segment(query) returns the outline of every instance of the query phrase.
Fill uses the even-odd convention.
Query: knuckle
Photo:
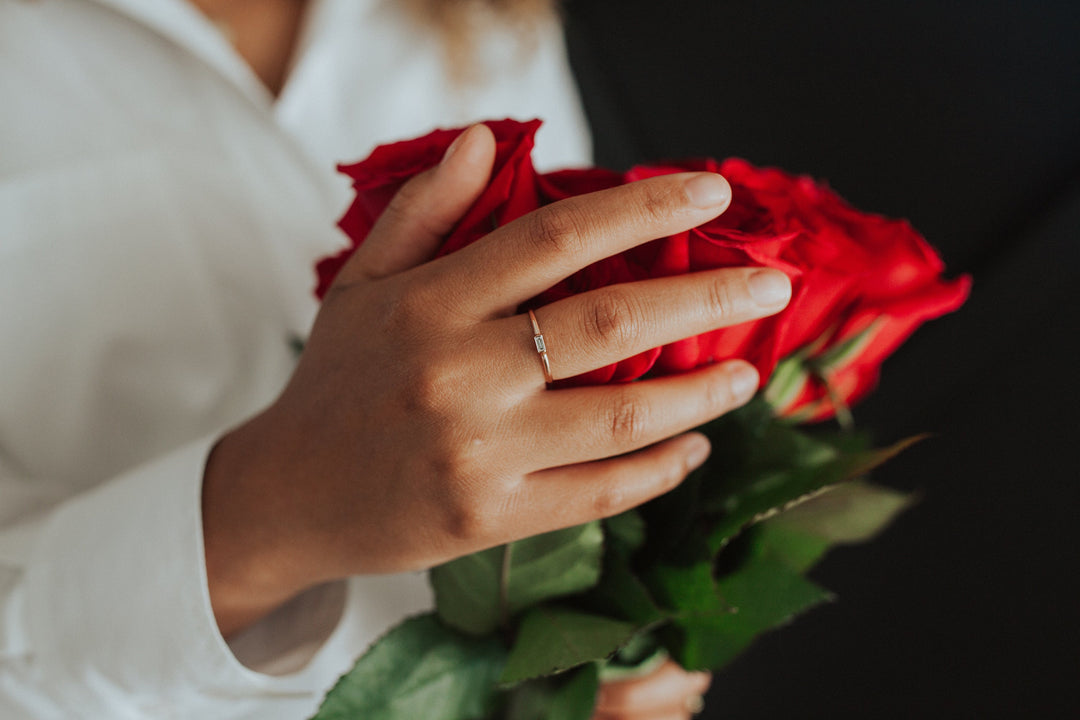
[[[379,216],[377,222],[381,231],[387,228],[397,228],[404,224],[410,214],[410,209],[414,204],[414,192],[402,188],[391,199]]]
[[[377,306],[381,328],[389,337],[399,338],[406,337],[415,332],[420,323],[424,321],[425,317],[422,300],[419,293],[406,291],[398,293],[389,292],[384,294],[379,298]]]
[[[490,532],[490,519],[491,513],[485,512],[478,505],[465,502],[461,502],[449,507],[446,514],[446,532],[453,539],[471,544],[488,536]]]
[[[610,517],[619,513],[625,508],[627,498],[625,492],[618,482],[608,482],[597,492],[592,501],[592,509],[595,517],[601,518]]]
[[[440,447],[429,447],[423,458],[413,463],[413,469],[427,479],[429,499],[439,510],[439,521],[436,525],[445,536],[457,540],[474,540],[486,534],[491,514],[486,509],[487,494],[479,491],[477,476],[470,472],[470,463],[448,443]]]
[[[628,347],[638,335],[641,328],[643,313],[633,298],[632,294],[624,290],[611,289],[597,295],[591,303],[585,317],[585,322],[587,337],[599,339],[605,346],[615,349]]]
[[[679,456],[668,460],[659,471],[658,487],[661,492],[665,492],[677,486],[685,479],[689,472],[689,468],[684,457]]]
[[[730,280],[725,277],[715,279],[707,285],[706,300],[712,315],[724,319],[734,317],[737,308],[737,304]]]
[[[405,184],[394,194],[383,213],[391,221],[399,221],[408,216],[415,210],[423,205],[422,176],[418,176]]]
[[[649,413],[646,405],[628,391],[624,390],[619,392],[607,408],[606,424],[609,429],[610,438],[618,448],[635,448],[641,445],[645,436]]]
[[[705,391],[702,395],[706,405],[706,410],[710,412],[726,411],[736,405],[736,394],[732,385],[732,380],[728,374],[724,373],[713,377],[706,384]]]
[[[406,384],[404,403],[405,410],[418,423],[426,420],[442,425],[441,420],[452,415],[454,406],[460,397],[461,382],[448,362],[433,359],[418,366],[412,374],[411,381]]]
[[[457,477],[453,483],[455,488],[451,501],[444,504],[446,508],[445,522],[447,534],[454,539],[474,546],[479,543],[486,545],[491,544],[491,540],[500,538],[504,515],[499,506],[499,493],[493,490],[489,483],[482,483],[475,474],[462,477]]]
[[[584,249],[584,238],[587,231],[588,223],[582,211],[569,204],[564,203],[532,213],[529,222],[529,236],[542,251],[554,254],[578,254]]]
[[[669,182],[653,182],[651,183],[642,183],[640,187],[641,194],[639,204],[644,220],[649,223],[660,222],[670,219],[673,214],[685,204],[685,192],[680,184],[677,189]]]
[[[452,300],[448,298],[445,289],[422,279],[411,278],[394,282],[380,281],[384,284],[380,292],[373,292],[370,302],[375,308],[380,328],[392,342],[430,346],[434,337],[441,337],[458,329],[458,323],[462,317]]]
[[[353,288],[354,283],[346,282],[340,273],[332,285],[328,288],[321,302],[321,307],[332,307],[336,305],[340,302],[344,302],[344,298],[348,296]]]
[[[488,532],[486,513],[479,512],[476,507],[467,503],[461,503],[448,508],[446,515],[446,534],[455,540],[471,544],[486,537]]]

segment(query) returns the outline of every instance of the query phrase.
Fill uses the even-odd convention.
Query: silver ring
[[[551,372],[550,365],[544,338],[540,330],[534,311],[530,309],[528,312],[534,332],[533,340],[537,351],[540,357],[544,374],[545,382],[549,385],[554,382]]]

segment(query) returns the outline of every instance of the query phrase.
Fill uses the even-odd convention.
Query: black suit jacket
[[[616,167],[663,157],[734,155],[823,178],[858,207],[910,219],[941,251],[952,270],[974,274],[974,291],[966,308],[921,330],[885,367],[881,389],[855,412],[884,442],[927,429],[936,435],[877,473],[876,480],[922,493],[922,502],[872,545],[835,551],[814,573],[840,600],[768,636],[715,679],[705,718],[851,717],[1080,717],[1080,638],[1078,566],[1080,391],[1077,339],[1080,326],[1080,3],[994,0],[875,2],[848,0],[668,0],[576,0],[567,4],[570,53],[594,131],[599,163]]]

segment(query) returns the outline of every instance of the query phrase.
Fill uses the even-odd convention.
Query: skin
[[[270,92],[276,97],[283,88],[307,4],[306,0],[189,0],[202,12],[225,29],[236,50],[246,61]]]
[[[494,139],[483,125],[462,134],[439,166],[417,177],[402,190],[340,275],[323,304],[299,364],[282,395],[267,409],[220,439],[206,466],[203,493],[204,538],[211,602],[223,635],[235,634],[307,588],[352,575],[424,569],[491,546],[622,512],[672,489],[711,451],[703,435],[687,431],[751,399],[759,381],[751,365],[735,360],[670,378],[596,388],[547,390],[528,317],[515,311],[519,304],[600,257],[701,224],[727,209],[731,189],[722,177],[705,172],[671,175],[562,201],[508,224],[466,249],[432,262],[437,245],[487,184],[494,156]],[[569,377],[678,339],[778,312],[787,304],[791,287],[782,272],[741,267],[627,284],[566,299],[537,310],[555,379]],[[704,693],[710,677],[668,663],[647,677],[602,686],[594,720],[661,720],[690,717],[686,699]],[[269,22],[245,32],[241,13],[239,33],[277,44],[283,74],[297,24]],[[215,6],[251,7],[246,1],[215,0]]]
[[[607,683],[602,686],[598,694],[596,708],[592,720],[686,720],[692,716],[686,700],[706,694],[712,679],[710,673],[688,673],[675,663],[668,661],[648,676],[638,679]]]

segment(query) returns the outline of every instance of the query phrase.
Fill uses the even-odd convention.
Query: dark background
[[[1080,369],[1077,338],[1080,322],[1080,2],[964,2],[576,0],[566,5],[571,55],[594,130],[599,164],[620,168],[638,161],[690,156],[738,157],[823,178],[858,207],[909,219],[939,248],[952,271],[974,274],[974,291],[966,308],[923,329],[885,366],[882,387],[856,411],[856,420],[885,442],[928,429],[935,437],[890,463],[874,479],[922,494],[922,501],[873,544],[836,550],[813,574],[840,599],[767,636],[715,679],[704,717],[733,719],[795,717],[1080,717],[1080,642],[1078,556]]]

